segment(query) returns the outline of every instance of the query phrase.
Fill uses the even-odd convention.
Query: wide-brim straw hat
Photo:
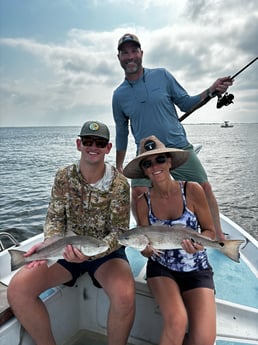
[[[138,178],[147,178],[140,164],[142,160],[151,155],[162,154],[162,153],[167,154],[171,157],[172,161],[172,166],[171,170],[178,168],[181,165],[186,162],[189,156],[189,152],[184,150],[173,148],[168,148],[160,141],[154,136],[149,136],[149,137],[142,139],[140,145],[140,152],[138,156],[134,158],[131,162],[130,161],[124,169],[123,173],[126,177],[135,179]]]

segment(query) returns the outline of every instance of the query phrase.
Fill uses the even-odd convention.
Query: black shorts
[[[213,272],[211,268],[206,270],[196,271],[184,272],[180,272],[174,271],[150,259],[149,259],[147,263],[147,267],[146,276],[147,280],[149,278],[161,276],[169,277],[175,281],[179,287],[180,291],[182,292],[196,288],[207,288],[215,290],[213,278]]]
[[[64,285],[73,286],[75,283],[78,277],[79,277],[86,272],[88,272],[92,280],[94,285],[99,288],[101,288],[101,286],[94,276],[95,271],[104,263],[111,259],[118,258],[120,258],[128,262],[128,260],[125,251],[125,247],[121,247],[113,252],[101,258],[90,261],[85,261],[81,263],[75,263],[69,262],[64,259],[59,259],[57,262],[70,272],[72,275],[72,280],[64,284]]]

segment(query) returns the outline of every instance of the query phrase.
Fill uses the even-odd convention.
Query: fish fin
[[[240,255],[239,248],[241,244],[245,242],[244,240],[227,240],[219,242],[220,246],[220,251],[228,257],[234,261],[239,263],[240,261]]]
[[[8,251],[11,256],[11,271],[13,271],[23,266],[26,262],[24,256],[24,255],[26,252],[24,251],[12,249],[8,250]]]
[[[36,252],[39,252],[37,251],[41,250],[59,240],[63,238],[63,236],[58,235],[54,235],[53,237],[45,239],[44,242],[41,243],[37,248]]]

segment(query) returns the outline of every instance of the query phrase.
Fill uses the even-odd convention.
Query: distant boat
[[[224,124],[221,125],[222,128],[231,128],[234,126],[231,124],[229,124],[229,121],[224,121]]]

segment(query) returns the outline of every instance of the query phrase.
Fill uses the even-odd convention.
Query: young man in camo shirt
[[[118,245],[117,236],[129,227],[130,203],[129,185],[126,179],[117,169],[105,162],[105,157],[110,151],[113,145],[109,142],[110,136],[109,129],[105,124],[95,121],[88,121],[82,126],[80,134],[76,141],[77,149],[82,154],[79,161],[58,171],[53,185],[44,230],[45,242],[57,235],[63,236],[71,231],[79,235],[88,235],[105,241],[109,248],[103,257],[93,260],[71,245],[67,245],[62,258],[49,268],[45,261],[35,261],[27,265],[16,274],[10,283],[8,290],[8,300],[17,318],[33,339],[37,345],[56,345],[51,329],[49,316],[45,304],[37,297],[46,289],[61,284],[73,285],[78,277],[83,273],[88,272],[96,286],[104,289],[110,300],[110,308],[107,321],[108,337],[108,345],[126,345],[134,317],[135,307],[134,294],[134,281],[124,248]],[[39,245],[35,245],[25,255],[29,256],[35,252]]]

